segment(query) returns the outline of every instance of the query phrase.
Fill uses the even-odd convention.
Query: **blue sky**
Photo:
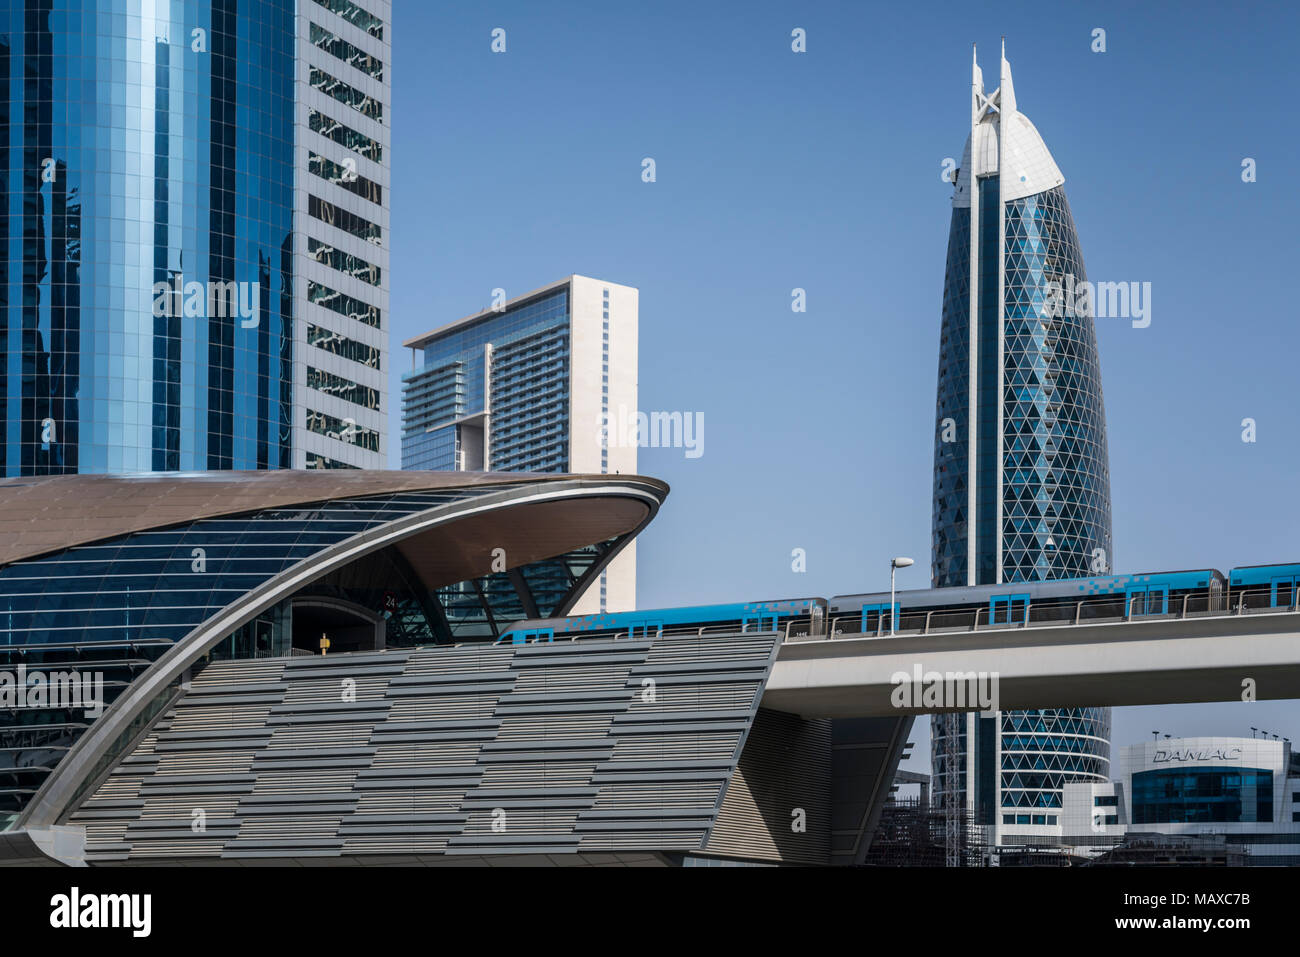
[[[929,583],[931,468],[940,304],[952,188],[939,178],[945,158],[959,158],[968,128],[970,43],[976,42],[989,89],[996,85],[999,36],[1005,34],[1020,109],[1035,123],[1065,175],[1090,280],[1151,282],[1151,327],[1098,320],[1110,452],[1116,571],[1127,572],[1300,560],[1296,427],[1297,255],[1297,8],[1283,3],[1004,4],[771,2],[617,4],[594,2],[441,4],[396,0],[393,61],[392,398],[395,437],[400,378],[411,362],[400,341],[485,306],[495,286],[515,295],[576,271],[640,288],[640,408],[704,414],[704,455],[688,460],[679,449],[641,449],[640,470],[672,484],[667,506],[639,541],[639,601],[644,606],[857,592],[887,587],[890,555],[915,557],[899,587]],[[1300,706],[1288,702],[1116,709],[1114,745],[1134,744],[1156,729],[1177,734],[1300,731]],[[790,311],[792,288],[807,290],[807,313]],[[807,573],[791,572],[791,549],[806,549]],[[807,53],[791,52],[793,28],[807,30]],[[642,158],[656,159],[657,182],[641,182]],[[490,52],[491,30],[506,30],[506,53]],[[1257,182],[1241,182],[1243,158],[1257,161]],[[1257,442],[1241,442],[1245,417],[1257,420]],[[1106,53],[1091,52],[1096,27],[1106,30]],[[927,752],[922,721],[915,737],[918,755]]]

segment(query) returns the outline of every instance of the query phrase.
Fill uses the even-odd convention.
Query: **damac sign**
[[[1157,748],[1151,763],[1166,763],[1172,761],[1227,761],[1239,759],[1241,755],[1241,748],[1209,749],[1194,750],[1190,749],[1176,749],[1170,750]]]

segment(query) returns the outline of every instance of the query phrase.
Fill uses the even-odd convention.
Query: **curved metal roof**
[[[99,474],[0,479],[0,566],[125,534],[265,509],[406,492],[448,491],[489,486],[541,485],[568,482],[643,489],[662,503],[669,487],[659,480],[635,475],[591,475],[350,470],[275,470],[180,473]],[[633,515],[607,497],[594,497],[580,507],[591,543],[631,531],[649,516],[643,509]]]

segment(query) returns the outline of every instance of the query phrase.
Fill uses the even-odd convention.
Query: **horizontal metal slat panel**
[[[284,859],[415,854],[492,855],[699,849],[710,828],[777,648],[775,635],[747,635],[728,640],[687,636],[461,647],[210,664],[142,742],[130,764],[121,764],[79,813],[97,831],[87,850],[99,857]],[[190,812],[201,805],[208,817],[203,843],[189,838]]]

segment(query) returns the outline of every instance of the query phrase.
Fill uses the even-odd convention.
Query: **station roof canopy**
[[[484,508],[463,510],[435,536],[415,535],[398,545],[427,586],[436,587],[484,574],[493,548],[504,548],[510,568],[635,533],[652,518],[669,490],[664,482],[642,476],[343,470],[270,470],[266,471],[79,475],[0,479],[0,566],[132,533],[186,525],[197,521],[325,502],[408,493],[471,491]]]

